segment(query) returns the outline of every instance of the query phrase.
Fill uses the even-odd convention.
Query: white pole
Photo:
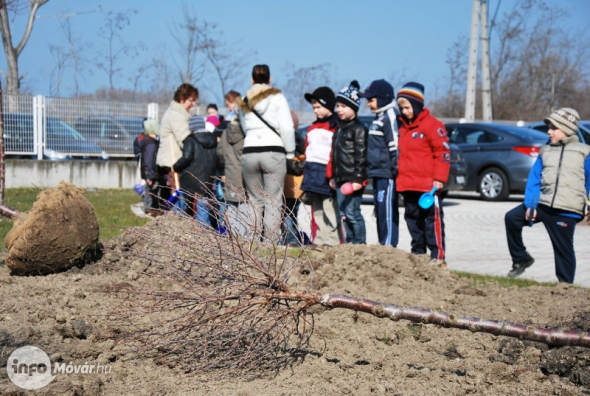
[[[492,93],[491,82],[490,60],[489,45],[488,18],[488,13],[487,0],[481,0],[481,12],[482,30],[481,34],[482,50],[482,93],[483,115],[483,121],[493,121]]]
[[[465,110],[465,117],[466,121],[471,122],[475,120],[475,110],[476,90],[477,68],[478,37],[479,29],[479,16],[480,0],[473,0],[471,30],[470,41],[469,58],[467,82],[467,86]]]

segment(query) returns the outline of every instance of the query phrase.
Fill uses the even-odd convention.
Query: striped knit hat
[[[399,90],[397,95],[397,99],[402,98],[409,100],[412,105],[414,112],[414,118],[423,110],[424,106],[424,87],[422,84],[415,82],[408,82]]]
[[[571,108],[560,108],[544,119],[545,124],[549,125],[551,123],[565,133],[566,135],[571,136],[575,134],[578,128],[580,117],[577,111]]]
[[[206,127],[205,119],[200,116],[194,115],[190,118],[189,123],[189,130],[194,133],[203,132],[207,132]]]

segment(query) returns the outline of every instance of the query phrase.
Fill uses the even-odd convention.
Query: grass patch
[[[513,278],[497,276],[476,274],[472,273],[452,271],[461,278],[469,279],[471,287],[480,287],[485,286],[489,283],[495,284],[502,288],[507,288],[515,286],[519,288],[524,288],[533,286],[554,287],[559,283],[557,282],[539,282],[523,278]]]
[[[138,217],[131,212],[130,205],[138,202],[141,200],[132,189],[104,189],[95,191],[88,191],[84,193],[93,206],[97,217],[100,229],[100,240],[109,239],[121,233],[121,227],[131,227],[144,225],[148,219]],[[27,188],[19,188],[15,189],[6,189],[4,202],[9,206],[13,207],[21,211],[26,211],[30,209],[35,201],[37,194],[43,189]],[[0,237],[2,242],[12,227],[12,221],[3,218],[0,222]],[[3,243],[0,246],[0,250],[6,250]]]

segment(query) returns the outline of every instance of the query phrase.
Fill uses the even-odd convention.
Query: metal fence
[[[133,143],[136,136],[143,132],[143,118],[154,118],[159,121],[170,104],[118,102],[24,95],[6,95],[2,96],[5,152],[9,156],[44,159],[97,158],[134,158]],[[316,117],[310,112],[299,112],[300,125],[311,123]],[[193,108],[192,113],[206,115],[206,108]],[[225,114],[228,110],[221,108],[220,113]]]

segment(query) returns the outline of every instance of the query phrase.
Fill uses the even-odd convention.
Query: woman
[[[183,83],[177,89],[174,95],[173,100],[163,116],[160,128],[160,143],[156,161],[157,165],[162,167],[162,173],[170,175],[171,186],[172,190],[178,189],[177,181],[178,179],[172,169],[173,164],[180,159],[182,155],[183,142],[191,133],[189,129],[190,109],[195,106],[199,95],[198,89],[187,83]]]
[[[265,238],[272,243],[278,244],[281,231],[283,194],[284,183],[286,172],[286,158],[294,158],[295,144],[293,122],[288,104],[286,99],[279,89],[270,86],[271,79],[269,67],[265,65],[255,65],[252,72],[252,87],[248,90],[244,99],[238,98],[238,104],[240,108],[240,122],[245,135],[242,162],[243,175],[245,187],[255,211],[255,232],[262,231]]]

